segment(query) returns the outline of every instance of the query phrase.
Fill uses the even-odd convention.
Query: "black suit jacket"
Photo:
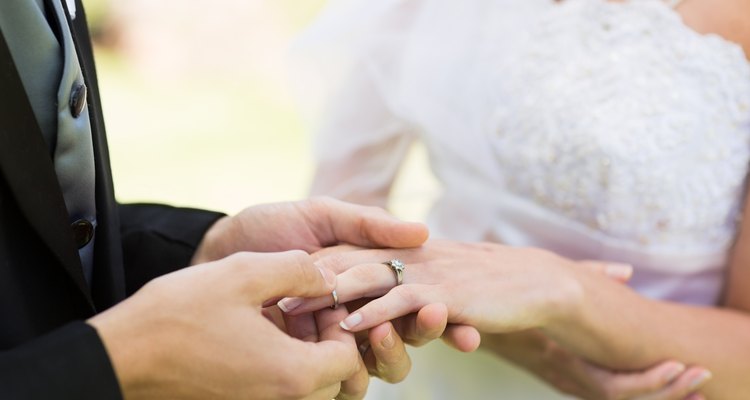
[[[95,330],[82,321],[122,300],[152,278],[186,266],[206,229],[222,215],[217,213],[155,205],[118,205],[115,201],[91,45],[82,4],[77,0],[78,17],[70,23],[89,93],[88,100],[95,156],[97,221],[93,277],[90,286],[85,280],[65,205],[50,156],[4,38],[0,31],[0,399],[105,399],[121,397],[118,383],[105,350]]]

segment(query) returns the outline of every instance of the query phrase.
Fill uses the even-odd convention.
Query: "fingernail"
[[[712,377],[712,373],[708,370],[704,370],[701,374],[692,381],[690,387],[690,391],[695,390],[697,389],[708,381]]]
[[[667,371],[664,376],[664,381],[667,383],[672,382],[678,376],[683,372],[685,371],[686,367],[685,365],[681,364],[673,364]]]
[[[356,313],[349,316],[338,324],[344,329],[348,331],[352,330],[355,327],[361,323],[363,319],[362,315],[360,313]]]
[[[302,298],[286,298],[279,301],[277,305],[283,312],[288,313],[299,307],[304,301]]]
[[[381,346],[386,349],[391,349],[393,348],[395,344],[395,339],[394,341],[392,330],[389,330],[388,334],[387,334],[381,342]]]
[[[325,268],[318,267],[319,271],[328,285],[334,286],[336,282],[336,275],[331,271]]]
[[[629,280],[633,273],[633,268],[630,264],[612,263],[608,263],[605,269],[605,273],[609,276],[616,279],[623,280]]]

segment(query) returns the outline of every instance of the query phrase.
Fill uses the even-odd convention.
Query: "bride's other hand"
[[[584,300],[576,275],[583,273],[593,275],[589,271],[594,263],[577,263],[543,250],[528,248],[516,248],[495,244],[471,244],[448,241],[433,241],[417,249],[401,249],[365,250],[334,254],[320,259],[317,264],[339,273],[337,291],[341,303],[364,297],[381,297],[373,300],[346,318],[341,327],[357,332],[417,311],[428,304],[441,303],[448,305],[448,323],[471,325],[483,332],[502,333],[541,327],[575,309]],[[295,307],[286,307],[292,314],[316,310],[332,304],[329,296],[300,302],[290,298],[282,301]],[[397,258],[406,264],[402,285],[397,286],[394,271],[383,262]],[[629,276],[631,268],[620,264],[603,263],[599,266],[611,275]]]
[[[583,399],[590,400],[697,400],[704,398],[695,392],[701,388],[692,385],[706,370],[699,367],[687,367],[683,364],[673,361],[666,361],[645,370],[624,372],[614,371],[596,366],[562,348],[539,331],[532,330],[508,334],[496,335],[482,335],[482,347],[528,370],[561,392]]]
[[[524,368],[561,392],[586,400],[703,400],[703,396],[695,392],[706,384],[699,377],[706,373],[707,369],[696,366],[687,367],[683,364],[675,361],[665,361],[642,371],[615,371],[595,365],[563,348],[537,330],[531,330],[505,334],[484,335],[482,339],[483,348],[500,356]],[[606,264],[594,261],[583,261],[578,264],[593,272],[601,274],[621,283],[627,283],[633,273],[625,268],[608,270]]]

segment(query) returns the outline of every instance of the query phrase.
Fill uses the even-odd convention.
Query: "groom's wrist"
[[[233,217],[225,216],[216,221],[206,232],[203,238],[197,248],[191,260],[191,265],[195,265],[218,260],[231,254],[222,254],[229,252],[222,251],[222,247],[226,247],[226,242],[231,241],[231,235],[227,235],[226,231],[231,228]]]

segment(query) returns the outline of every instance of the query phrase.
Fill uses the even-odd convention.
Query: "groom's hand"
[[[217,260],[239,251],[272,252],[300,249],[312,253],[327,247],[344,243],[369,248],[408,248],[421,246],[428,237],[428,230],[424,224],[400,221],[380,208],[360,206],[339,201],[331,198],[320,197],[297,202],[278,203],[250,207],[233,217],[225,217],[213,225],[206,234],[193,259],[194,264]]]
[[[167,398],[202,399],[208,398],[237,399],[331,399],[339,393],[341,383],[358,373],[360,366],[354,337],[340,329],[336,324],[346,311],[323,310],[316,321],[321,330],[320,343],[308,343],[288,336],[262,315],[262,305],[271,299],[287,295],[305,296],[324,295],[335,288],[335,274],[314,267],[312,257],[300,250],[281,253],[239,253],[215,262],[188,268],[161,277],[149,283],[127,300],[87,321],[96,328],[107,350],[126,399]]]
[[[271,252],[299,249],[312,253],[334,245],[349,244],[364,247],[382,247],[401,248],[418,247],[428,238],[428,230],[423,224],[400,221],[381,209],[350,204],[329,198],[320,197],[303,201],[271,204],[250,207],[233,217],[226,217],[217,222],[207,233],[193,258],[193,264],[215,260],[239,251]],[[411,363],[398,332],[383,328],[372,330],[373,351],[369,353],[367,366],[373,374],[391,383],[403,380],[410,370]],[[313,342],[319,339],[319,327],[311,313],[286,324],[295,337]],[[410,340],[433,340],[432,336],[438,329],[442,332],[440,320],[435,325],[436,317],[421,321],[410,321]],[[366,392],[368,381],[367,370],[363,368],[360,372],[342,385],[341,398],[360,398]]]

